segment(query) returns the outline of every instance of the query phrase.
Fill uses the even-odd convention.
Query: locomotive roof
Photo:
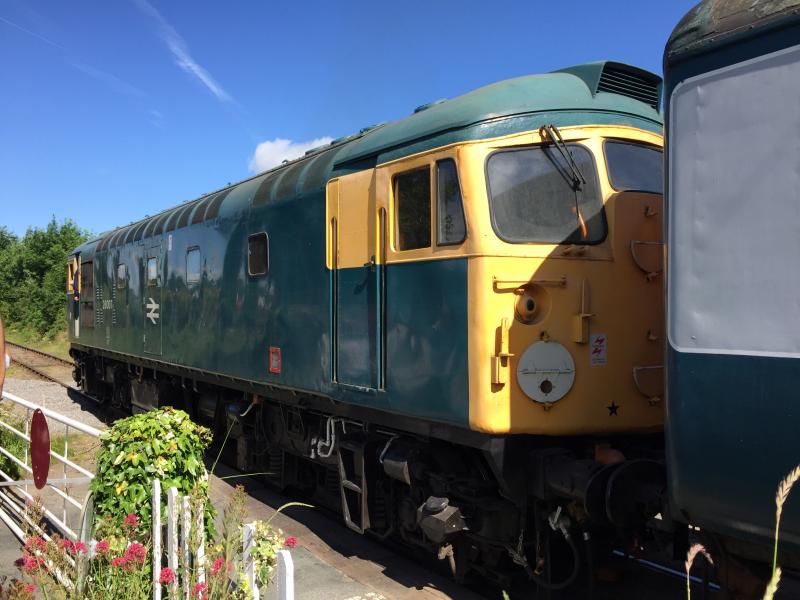
[[[704,0],[687,13],[673,31],[667,44],[665,54],[665,62],[672,62],[692,53],[698,52],[754,35],[770,27],[778,27],[800,20],[800,0]]]
[[[441,100],[418,107],[412,115],[394,122],[366,128],[354,135],[333,141],[330,145],[311,150],[304,156],[243,181],[126,226],[105,233],[81,247],[78,251],[107,249],[217,217],[225,200],[249,201],[255,206],[307,193],[323,187],[329,178],[338,174],[371,167],[401,157],[454,142],[486,138],[534,129],[551,122],[560,126],[598,124],[629,125],[660,132],[663,125],[660,112],[662,83],[658,75],[622,63],[603,61],[574,66],[550,73],[519,77],[489,85],[450,100]]]

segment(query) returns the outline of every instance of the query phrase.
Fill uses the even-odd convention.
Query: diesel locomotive
[[[661,79],[654,74],[617,62],[598,62],[496,83],[456,98],[420,106],[408,118],[368,128],[252,178],[107,233],[73,250],[68,267],[69,331],[76,381],[93,398],[124,410],[147,410],[163,404],[178,405],[228,439],[239,468],[267,474],[272,485],[300,489],[317,503],[337,508],[350,529],[395,541],[443,560],[458,579],[484,578],[510,589],[531,583],[555,590],[577,585],[598,553],[631,541],[661,508],[666,476],[663,458],[664,339]]]
[[[800,90],[800,2],[767,0],[707,0],[697,5],[676,27],[665,50],[668,247],[667,451],[671,510],[675,518],[700,526],[720,572],[721,583],[739,597],[761,597],[772,560],[776,487],[800,460],[796,398],[800,387],[800,277],[796,262],[800,252],[800,213],[798,202],[798,94]],[[800,569],[800,504],[790,497],[781,520],[779,565]]]

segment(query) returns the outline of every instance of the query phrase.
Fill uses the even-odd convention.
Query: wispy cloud
[[[159,128],[163,127],[164,119],[164,115],[159,110],[155,109],[151,109],[147,112],[150,118],[150,123]]]
[[[82,73],[105,84],[118,93],[139,98],[143,98],[147,96],[146,92],[110,73],[80,61],[70,59],[68,49],[62,45],[42,35],[24,27],[1,16],[0,21],[62,52],[62,58],[66,59],[69,65]]]
[[[250,170],[257,173],[264,171],[280,164],[285,160],[292,160],[301,156],[307,151],[313,148],[324,145],[330,144],[333,138],[325,136],[313,140],[302,142],[294,142],[291,140],[279,138],[269,141],[265,141],[257,145],[253,155],[250,160],[249,165]]]
[[[41,41],[51,46],[61,50],[65,50],[67,49],[63,46],[46,37],[32,31],[16,23],[2,17],[0,17],[0,21]]]
[[[95,79],[104,83],[117,92],[121,94],[142,98],[148,96],[145,92],[133,85],[119,78],[114,75],[81,62],[73,62],[69,64],[79,71]]]
[[[156,22],[159,35],[170,51],[177,66],[197,79],[219,100],[223,102],[234,102],[234,100],[217,81],[213,78],[209,72],[194,60],[184,39],[166,20],[157,9],[146,0],[133,0],[140,10]]]

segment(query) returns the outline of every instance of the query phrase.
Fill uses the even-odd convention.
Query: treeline
[[[53,218],[45,228],[30,228],[21,239],[4,227],[0,225],[0,313],[7,325],[27,330],[45,336],[51,336],[66,328],[66,284],[67,272],[66,261],[69,252],[87,239],[89,234],[70,220],[59,223]]]

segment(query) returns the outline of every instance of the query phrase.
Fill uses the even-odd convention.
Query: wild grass
[[[62,358],[66,360],[70,360],[69,353],[69,341],[65,331],[60,331],[52,335],[43,335],[31,329],[27,329],[14,326],[9,326],[5,331],[6,339],[10,342],[34,348],[41,351],[49,353]]]
[[[27,443],[15,434],[4,427],[0,427],[0,446],[12,455],[18,459],[23,460],[27,447]],[[24,428],[24,420],[7,406],[4,405],[0,407],[0,419],[21,432]],[[4,454],[0,454],[0,469],[14,479],[17,480],[22,477],[22,470],[19,465]]]
[[[762,600],[772,600],[777,592],[779,587],[782,572],[777,563],[781,519],[784,507],[794,486],[800,479],[800,465],[798,465],[782,479],[776,491],[775,500],[776,505],[772,572]],[[702,545],[696,544],[690,548],[685,565],[687,588],[687,600],[691,600],[690,573],[692,565],[698,554],[702,554],[713,565],[711,557]]]

